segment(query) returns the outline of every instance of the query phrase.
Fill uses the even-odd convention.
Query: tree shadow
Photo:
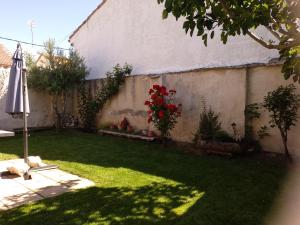
[[[127,188],[94,188],[78,192],[65,195],[55,200],[46,200],[47,207],[42,207],[38,213],[34,214],[36,218],[40,217],[41,221],[45,210],[52,209],[56,203],[66,216],[57,210],[51,217],[64,216],[68,224],[79,224],[89,218],[98,217],[94,220],[105,218],[111,224],[149,224],[153,223],[160,224],[169,224],[241,225],[261,224],[264,217],[270,209],[284,179],[287,171],[284,164],[274,161],[240,158],[229,160],[217,157],[197,157],[180,153],[177,148],[167,149],[157,144],[134,141],[111,137],[105,137],[73,131],[63,133],[47,132],[32,133],[29,141],[30,147],[30,155],[40,155],[44,160],[57,161],[63,169],[76,173],[76,169],[72,170],[70,164],[74,163],[95,166],[109,170],[114,169],[124,168],[164,178],[180,183],[182,187],[191,192],[195,190],[200,193],[205,192],[205,196],[195,203],[184,213],[180,216],[180,220],[171,213],[171,209],[182,203],[178,200],[173,200],[173,204],[165,204],[164,209],[168,215],[161,219],[157,216],[148,212],[156,203],[148,196],[152,192],[154,198],[160,194],[165,195],[169,192],[174,196],[184,194],[178,190],[178,186],[173,189],[167,186],[155,184],[135,189]],[[22,155],[22,137],[0,139],[0,152],[12,154]],[[32,213],[21,208],[8,214],[16,218],[16,221],[24,217],[30,220]],[[140,214],[134,213],[138,207],[145,207],[145,212],[138,210]],[[133,196],[129,194],[127,202],[125,193],[133,192]],[[85,204],[90,207],[98,210],[85,209]],[[22,214],[22,209],[29,215],[17,216]],[[75,218],[81,218],[79,222],[77,223]],[[98,181],[93,181],[101,183],[101,176]],[[93,173],[91,168],[87,173]],[[86,175],[81,171],[80,176]],[[86,174],[89,179],[91,174]],[[99,197],[93,199],[93,195]],[[145,199],[146,204],[142,204]],[[100,224],[105,221],[95,223]]]
[[[7,225],[11,224],[15,225],[32,224],[37,225],[37,223],[48,224],[71,224],[75,225],[90,224],[109,224],[113,225],[134,224],[174,224],[180,217],[184,213],[189,209],[190,205],[196,203],[197,201],[201,202],[201,197],[205,194],[199,192],[195,189],[187,187],[183,185],[171,185],[156,183],[150,185],[137,188],[104,188],[94,187],[75,192],[67,193],[59,197],[49,199],[33,204],[28,210],[28,207],[20,207],[2,215],[2,223]]]

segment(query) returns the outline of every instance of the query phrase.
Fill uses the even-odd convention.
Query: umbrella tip
[[[21,45],[18,41],[17,46],[17,48],[12,58],[14,59],[21,60],[22,60],[22,50]]]

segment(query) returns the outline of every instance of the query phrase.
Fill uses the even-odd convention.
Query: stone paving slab
[[[1,201],[2,202],[4,206],[4,210],[9,209],[11,209],[22,205],[25,204],[40,200],[41,200],[44,198],[39,195],[38,194],[31,191],[27,190],[27,192],[19,194],[16,194],[2,198]]]
[[[95,184],[89,180],[88,180],[72,174],[64,172],[64,171],[57,169],[53,169],[51,170],[50,170],[39,172],[40,173],[44,176],[56,182],[68,187],[71,190],[84,188],[87,186],[92,186]]]
[[[24,194],[29,191],[28,190],[27,188],[21,185],[16,182],[2,182],[2,180],[0,180],[0,185],[1,189],[0,194],[0,199],[1,201],[4,197],[11,196],[20,194]]]
[[[24,178],[16,175],[12,175],[7,172],[7,166],[15,162],[23,160],[21,159],[1,161],[0,162],[0,211],[9,209],[28,203],[41,200],[47,198],[57,196],[66,192],[89,187],[93,186],[95,184],[91,181],[72,174],[68,173],[58,169],[45,170],[32,173],[32,180],[24,180]]]

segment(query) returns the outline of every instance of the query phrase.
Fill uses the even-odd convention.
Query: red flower
[[[149,92],[148,92],[150,96],[154,91],[153,89],[149,89]]]
[[[176,105],[172,104],[168,104],[167,107],[171,112],[177,111],[177,109]]]
[[[165,96],[168,96],[170,94],[166,91],[161,91],[161,94]]]
[[[151,99],[154,100],[158,97],[156,96],[158,95],[154,94],[152,96],[151,94]]]
[[[164,111],[160,110],[162,111],[159,111],[158,115],[161,120],[164,116]]]
[[[159,91],[160,90],[160,86],[156,84],[154,84],[153,86],[153,90],[154,89]]]
[[[168,129],[169,130],[173,128],[177,121],[177,118],[181,116],[182,107],[180,103],[179,105],[173,103],[174,100],[173,97],[175,95],[176,91],[171,89],[169,92],[165,86],[161,86],[157,84],[154,84],[148,91],[151,100],[145,101],[145,105],[146,105],[148,109],[147,114],[147,119],[148,123],[154,123],[154,125],[157,125],[163,121],[162,127],[163,126],[160,131],[166,133],[162,133],[162,137],[163,136],[169,135],[164,131],[164,129]]]
[[[169,95],[168,94],[167,90],[165,86],[161,86],[160,90],[160,94],[165,96]]]
[[[158,105],[163,105],[164,103],[164,99],[162,98],[158,98],[157,101]]]

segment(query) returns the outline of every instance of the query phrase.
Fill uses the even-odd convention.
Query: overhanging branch
[[[254,40],[260,44],[264,47],[270,49],[278,49],[279,45],[275,45],[266,43],[264,40],[253,33],[249,31],[247,31],[247,34]]]
[[[253,33],[249,31],[247,33],[250,37],[256,41],[264,47],[268,49],[275,49],[280,50],[284,49],[289,48],[300,46],[300,40],[297,40],[275,45],[273,44],[269,44],[264,41],[261,37],[259,37]]]
[[[266,28],[271,34],[272,32],[272,34],[277,40],[281,41],[281,36],[269,26],[266,26]]]

